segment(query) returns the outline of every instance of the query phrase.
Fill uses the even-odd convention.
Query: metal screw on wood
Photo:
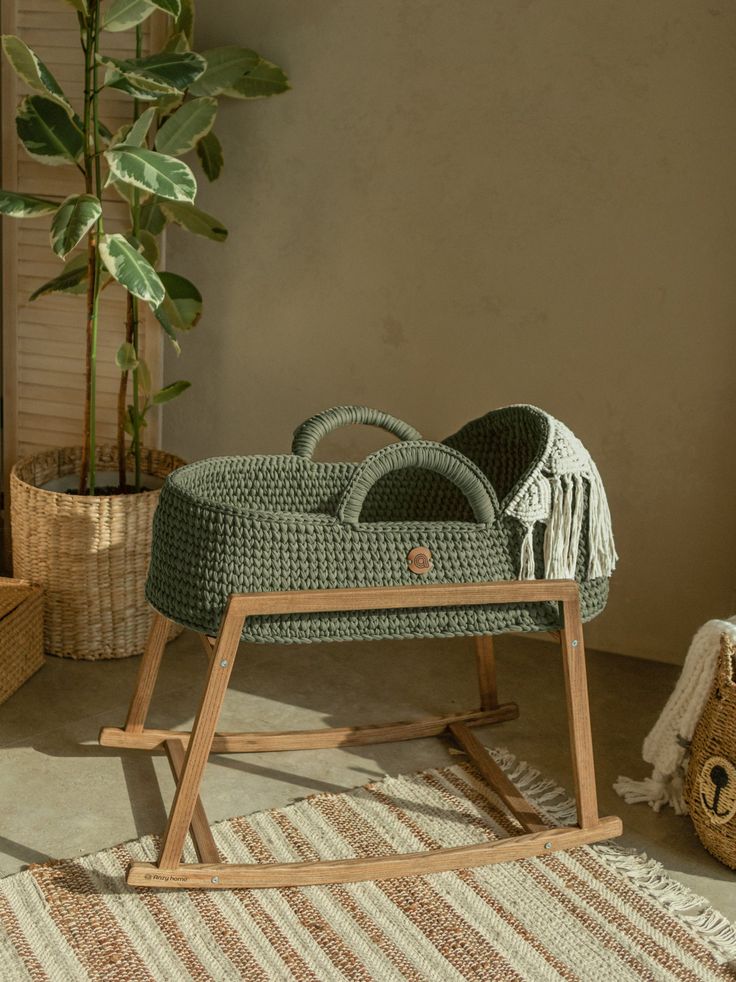
[[[220,883],[219,882],[219,876],[215,876],[211,878],[211,882],[214,884]]]
[[[551,842],[547,842],[544,844],[544,848],[547,850],[553,849],[552,848],[552,844]]]
[[[578,646],[578,640],[572,640],[571,644],[573,648]]]
[[[228,664],[228,660],[224,659],[220,661],[220,667],[222,668],[226,668]]]

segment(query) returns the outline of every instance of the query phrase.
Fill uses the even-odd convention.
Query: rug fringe
[[[541,772],[524,761],[519,760],[505,748],[487,748],[491,755],[503,770],[507,772],[510,779],[523,794],[531,799],[533,804],[538,807],[543,816],[549,818],[552,824],[570,824],[578,821],[575,801],[553,780],[543,777]]]
[[[708,900],[696,894],[683,884],[672,879],[661,863],[648,857],[645,853],[629,853],[611,844],[600,844],[595,847],[596,854],[616,872],[624,876],[686,924],[689,929],[703,940],[716,949],[717,957],[725,963],[736,962],[736,926],[709,904]]]
[[[710,905],[709,901],[672,878],[661,863],[641,853],[617,846],[610,841],[581,848],[590,848],[612,871],[624,876],[681,922],[712,950],[714,956],[720,963],[736,967],[736,925]],[[516,785],[544,815],[561,824],[569,824],[577,821],[575,802],[552,780],[542,778],[541,773],[526,762],[519,760],[505,748],[487,748],[490,754]]]

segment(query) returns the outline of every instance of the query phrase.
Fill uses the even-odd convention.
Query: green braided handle
[[[358,524],[365,499],[372,486],[388,473],[407,467],[415,467],[429,470],[441,475],[457,486],[468,499],[478,523],[490,524],[494,521],[497,509],[494,492],[482,471],[471,461],[459,452],[445,445],[429,441],[420,440],[404,443],[391,444],[371,454],[358,466],[344,492],[336,512],[341,521],[351,524]]]
[[[384,412],[363,406],[339,406],[324,411],[303,422],[294,432],[292,447],[292,453],[299,456],[311,458],[319,441],[330,432],[342,426],[354,424],[364,424],[383,428],[401,440],[421,440],[421,434],[408,424]]]

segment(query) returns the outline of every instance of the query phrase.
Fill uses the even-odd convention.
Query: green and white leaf
[[[32,301],[44,295],[52,293],[59,293],[80,294],[86,292],[88,264],[88,256],[83,252],[74,256],[67,261],[62,272],[56,277],[39,287],[28,298]]]
[[[127,138],[132,128],[133,124],[131,123],[125,123],[112,135],[108,144],[108,149],[120,145],[127,144]]]
[[[194,22],[195,18],[194,5],[194,0],[181,0],[181,12],[175,23],[175,28],[177,32],[183,33],[186,37],[190,46],[193,44]]]
[[[109,88],[124,92],[137,100],[153,102],[165,97],[179,94],[169,90],[163,91],[161,86],[153,86],[147,83],[136,85],[129,79],[125,77],[115,69],[108,69],[105,76],[105,85]]]
[[[113,32],[124,31],[141,23],[151,16],[156,9],[156,5],[148,0],[114,0],[108,5],[102,21],[101,29]]]
[[[82,131],[59,103],[37,94],[23,98],[16,116],[16,127],[18,136],[26,151],[31,157],[47,165],[55,166],[74,163],[82,156],[84,147]]]
[[[11,217],[22,218],[32,218],[55,213],[60,203],[47,200],[36,196],[21,194],[15,192],[0,190],[0,213]]]
[[[67,0],[67,4],[68,3],[79,13],[86,16],[88,12],[86,0]]]
[[[225,46],[205,51],[203,55],[206,61],[206,71],[189,87],[193,96],[216,96],[235,83],[245,74],[256,68],[262,58],[253,50],[237,46]]]
[[[180,0],[151,0],[152,3],[158,8],[176,20],[181,15],[181,5]]]
[[[136,238],[141,247],[143,255],[154,268],[157,266],[160,257],[157,239],[152,233],[144,229],[139,229]]]
[[[135,430],[133,419],[134,419],[134,408],[132,405],[128,405],[126,414],[123,426],[124,426],[124,430],[127,435],[133,437]]]
[[[262,58],[254,68],[231,85],[223,89],[222,94],[235,98],[246,99],[255,99],[268,97],[285,92],[291,88],[287,77],[280,67]]]
[[[102,214],[102,207],[97,197],[89,194],[71,195],[64,200],[58,209],[52,223],[51,230],[51,242],[53,250],[61,259],[66,259],[69,254],[80,242]]]
[[[196,180],[190,168],[183,162],[173,157],[145,148],[129,147],[125,145],[106,150],[105,156],[109,163],[111,180],[119,180],[153,193],[162,198],[187,202],[193,201],[197,190]]]
[[[139,387],[146,396],[150,395],[152,388],[152,381],[149,367],[145,359],[139,357],[138,374],[138,383]]]
[[[160,235],[167,223],[166,217],[161,210],[158,200],[152,196],[147,201],[142,204],[139,214],[139,230],[145,230],[156,236]]]
[[[186,34],[181,30],[170,35],[162,50],[164,51],[183,52],[191,50],[189,41]]]
[[[134,345],[129,342],[123,342],[120,346],[116,353],[115,360],[116,366],[123,372],[128,372],[133,370],[139,366],[139,360]]]
[[[2,46],[7,59],[20,79],[34,90],[52,99],[64,107],[70,115],[73,111],[60,86],[48,68],[28,45],[21,39],[13,35],[2,35]]]
[[[108,7],[102,23],[102,29],[114,32],[120,32],[140,24],[144,21],[157,9],[161,10],[175,18],[179,16],[181,8],[179,0],[114,0]]]
[[[118,59],[99,55],[100,62],[107,66],[105,85],[135,94],[139,93],[141,98],[156,98],[160,95],[183,93],[206,69],[206,61],[199,55],[190,51],[179,52],[163,51],[143,58],[133,59]]]
[[[194,148],[198,141],[208,133],[213,125],[217,111],[217,101],[212,98],[198,98],[184,103],[162,126],[156,135],[155,146],[158,151],[175,156],[183,154]]]
[[[195,327],[201,317],[202,307],[202,297],[196,286],[184,277],[168,272],[161,272],[160,277],[166,291],[166,295],[164,301],[154,312],[157,318],[166,332],[178,348],[175,331],[188,331]]]
[[[162,404],[170,401],[177,397],[192,385],[190,382],[185,380],[180,380],[166,386],[153,395],[153,404]]]
[[[222,146],[216,134],[212,130],[198,141],[196,148],[197,155],[203,170],[205,174],[210,181],[216,180],[220,175],[224,162]]]
[[[133,187],[132,185],[126,184],[120,181],[108,181],[109,186],[113,188],[120,198],[124,200],[131,208],[135,206],[135,197],[137,191],[140,195],[139,189]]]
[[[139,147],[144,145],[149,131],[157,110],[153,107],[148,107],[132,125],[124,142],[129,146]]]
[[[148,261],[126,237],[119,233],[106,235],[100,240],[99,249],[103,263],[115,280],[136,297],[157,308],[165,298],[165,288],[155,270]]]
[[[195,234],[200,235],[215,241],[225,241],[229,232],[217,218],[199,209],[192,204],[169,201],[162,201],[159,206],[168,220]]]

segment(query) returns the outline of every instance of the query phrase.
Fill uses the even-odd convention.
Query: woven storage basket
[[[43,631],[43,591],[41,587],[22,579],[0,578],[0,704],[6,700],[44,664]]]
[[[205,634],[215,634],[230,593],[507,580],[519,578],[523,564],[534,567],[525,574],[545,576],[545,527],[532,520],[551,480],[560,485],[557,512],[570,515],[575,538],[565,550],[575,576],[580,581],[583,618],[593,618],[605,605],[609,584],[606,575],[589,576],[588,485],[546,473],[550,461],[558,460],[563,431],[542,411],[521,406],[489,413],[441,444],[422,440],[412,427],[383,413],[361,407],[337,407],[307,421],[296,432],[291,455],[214,458],[183,467],[166,480],[154,522],[154,541],[146,595],[154,607],[175,621]],[[305,614],[247,619],[243,639],[261,642],[297,642],[460,635],[555,629],[560,622],[556,603],[497,606]],[[318,463],[311,456],[320,438],[337,426],[357,422],[380,425],[402,440],[368,456],[362,463]],[[574,460],[588,460],[580,444]],[[519,505],[530,488],[529,504]]]
[[[12,469],[10,480],[14,574],[40,582],[46,590],[45,648],[51,654],[78,659],[120,658],[142,653],[151,616],[143,591],[149,561],[153,514],[159,499],[160,489],[125,495],[85,496],[46,490],[41,486],[53,479],[78,474],[81,460],[81,447],[49,450],[20,460]],[[163,479],[184,463],[180,458],[153,449],[143,453],[143,474]],[[116,448],[98,447],[97,470],[117,471],[118,459]]]
[[[727,636],[723,636],[716,675],[706,706],[694,732],[685,787],[685,798],[697,835],[707,850],[727,866],[736,869],[736,648]]]

